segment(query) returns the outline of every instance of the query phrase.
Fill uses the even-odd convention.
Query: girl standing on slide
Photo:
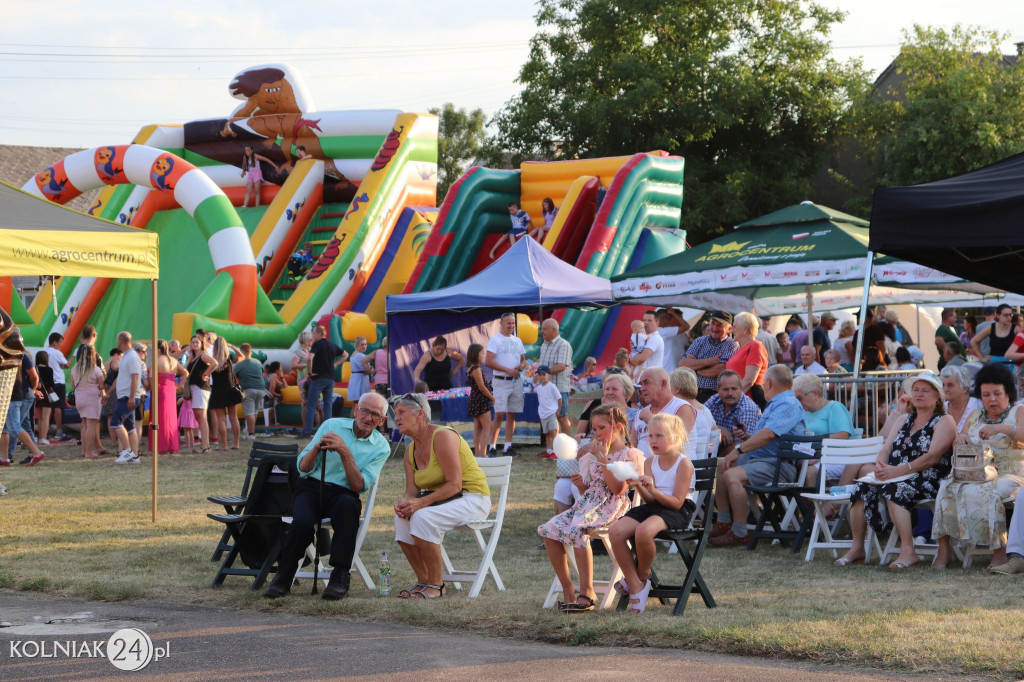
[[[251,192],[254,194],[254,206],[259,206],[261,199],[261,187],[264,180],[259,161],[264,161],[280,171],[279,167],[263,155],[255,154],[252,145],[246,145],[243,156],[241,176],[246,180],[246,190],[242,206],[247,208]]]

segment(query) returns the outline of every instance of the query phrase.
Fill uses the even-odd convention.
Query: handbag
[[[465,490],[458,492],[448,498],[442,500],[438,500],[430,504],[430,506],[438,506],[462,497]],[[425,497],[433,493],[435,491],[425,490],[420,490],[416,497],[419,498]]]
[[[245,399],[245,394],[234,372],[233,367],[229,365],[228,369],[230,389],[230,394],[233,406],[239,404]]]
[[[953,463],[953,478],[954,482],[979,483],[993,481],[997,478],[998,473],[994,465],[994,458],[990,447],[986,444],[958,444],[954,446]]]

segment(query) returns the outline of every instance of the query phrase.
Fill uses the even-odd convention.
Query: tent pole
[[[853,370],[855,379],[860,377],[860,366],[863,349],[863,345],[866,323],[866,317],[872,273],[874,253],[872,251],[868,251],[867,255],[861,307],[860,314],[860,327],[858,331]]]
[[[151,367],[150,371],[151,383],[150,432],[153,442],[152,473],[152,522],[156,522],[157,516],[158,466],[159,440],[159,387],[158,358],[159,352],[156,347],[158,343],[158,320],[157,279],[151,279],[151,286],[152,302],[151,300],[152,321]]]
[[[807,318],[808,337],[807,338],[807,345],[813,348],[814,346],[814,335],[813,312],[813,290],[811,285],[806,285],[806,292]],[[799,351],[802,349],[797,349],[797,358],[799,355]]]

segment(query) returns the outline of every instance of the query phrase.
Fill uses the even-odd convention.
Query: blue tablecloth
[[[438,420],[438,406],[440,409],[440,421],[470,421],[467,415],[469,396],[461,396],[434,400],[430,401],[434,419]],[[539,422],[538,405],[538,398],[536,393],[524,393],[524,409],[516,419],[528,422]]]

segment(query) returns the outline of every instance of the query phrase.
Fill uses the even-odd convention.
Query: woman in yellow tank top
[[[431,424],[429,403],[422,394],[406,394],[395,403],[395,422],[400,432],[412,439],[405,458],[406,488],[402,498],[394,505],[396,539],[417,577],[417,585],[398,594],[402,598],[434,599],[445,595],[446,587],[442,580],[441,540],[446,532],[471,521],[485,519],[491,510],[490,494],[485,475],[477,465],[469,444],[452,429]]]

